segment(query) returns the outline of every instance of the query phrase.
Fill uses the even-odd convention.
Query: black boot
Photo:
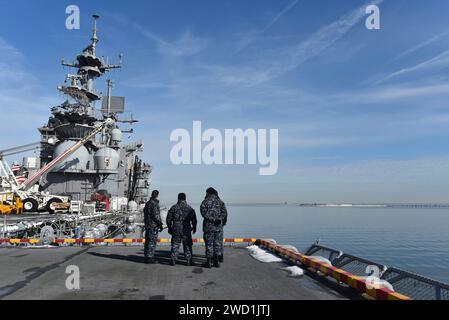
[[[173,259],[171,259],[170,264],[171,266],[175,266],[176,265],[176,261]]]
[[[156,258],[146,258],[146,263],[149,264],[155,264],[159,263],[154,259]]]
[[[218,261],[221,263],[225,262],[224,261],[224,256],[223,255],[219,255],[218,257]]]
[[[202,265],[204,268],[211,268],[212,260],[211,258],[207,258],[206,262]]]
[[[189,259],[186,261],[186,265],[189,266],[194,266],[194,264],[191,259]]]
[[[215,268],[219,268],[220,267],[219,263],[219,259],[216,255],[213,260],[213,265]]]

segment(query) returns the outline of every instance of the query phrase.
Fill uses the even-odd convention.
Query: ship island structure
[[[135,153],[143,150],[143,142],[137,142],[126,145],[121,144],[123,132],[118,128],[118,123],[132,123],[136,120],[121,120],[118,116],[124,112],[125,98],[121,97],[111,96],[112,80],[108,79],[108,94],[103,98],[101,93],[95,90],[95,81],[109,71],[113,69],[121,68],[121,63],[114,65],[107,64],[104,60],[96,55],[98,39],[97,34],[97,23],[98,16],[94,16],[94,28],[91,43],[76,58],[76,63],[67,63],[63,60],[62,65],[76,69],[76,74],[67,74],[66,84],[58,87],[59,91],[68,96],[73,102],[67,100],[60,105],[52,108],[52,115],[49,119],[47,124],[39,129],[41,136],[40,168],[41,168],[95,129],[95,124],[107,118],[112,118],[116,125],[109,130],[103,130],[100,135],[100,139],[92,139],[82,146],[47,174],[40,184],[41,190],[54,194],[59,194],[69,196],[71,200],[88,201],[94,193],[107,195],[111,198],[121,199],[121,203],[127,204],[130,200],[140,204],[147,201],[150,179],[151,167],[140,159]],[[100,101],[101,105],[100,111],[95,108]]]
[[[132,125],[138,121],[132,118],[122,118],[125,111],[125,97],[112,96],[113,80],[107,79],[107,95],[96,90],[96,81],[110,71],[122,67],[122,54],[117,64],[110,64],[97,55],[98,35],[97,25],[98,15],[93,15],[93,32],[90,44],[76,56],[76,61],[69,63],[62,59],[62,66],[73,68],[74,72],[67,75],[64,84],[57,88],[67,98],[61,104],[51,108],[51,114],[47,123],[39,128],[40,141],[35,143],[0,151],[0,194],[1,198],[0,211],[4,216],[10,215],[9,222],[4,222],[1,229],[3,237],[22,237],[39,236],[50,241],[58,236],[77,237],[94,233],[101,236],[114,235],[119,231],[124,233],[136,228],[136,220],[140,220],[143,206],[148,201],[148,197],[152,167],[138,156],[144,149],[143,141],[137,141],[125,145],[122,140],[124,134],[131,135],[135,130],[121,130],[121,125]],[[22,164],[13,164],[10,168],[5,159],[6,156],[17,154],[32,150],[39,151],[39,157],[24,157]]]

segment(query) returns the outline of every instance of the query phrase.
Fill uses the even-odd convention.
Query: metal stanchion
[[[3,228],[3,239],[6,239],[6,227],[7,219],[7,215],[4,215]],[[5,241],[5,245],[6,247],[6,243]]]

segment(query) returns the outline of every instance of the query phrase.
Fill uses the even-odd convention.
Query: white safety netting
[[[249,250],[251,256],[257,260],[266,263],[280,262],[283,260],[282,259],[266,251],[255,245],[252,245],[246,248]]]

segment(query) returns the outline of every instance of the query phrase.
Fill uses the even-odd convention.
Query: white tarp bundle
[[[299,277],[304,275],[304,270],[300,268],[297,266],[289,266],[291,267],[282,268],[282,270],[285,270],[290,273],[290,276],[295,277]]]
[[[47,249],[54,248],[58,248],[58,246],[50,245],[34,245],[30,246],[26,246],[22,248],[31,249],[44,249],[49,248]]]
[[[377,277],[372,276],[370,277],[361,277],[366,281],[367,285],[368,286],[372,286],[370,287],[378,289],[380,288],[384,288],[388,289],[392,291],[395,291],[393,287],[388,281],[381,279]]]
[[[282,261],[282,259],[266,251],[255,245],[252,245],[246,248],[249,250],[251,256],[257,260],[265,263],[280,262]]]

